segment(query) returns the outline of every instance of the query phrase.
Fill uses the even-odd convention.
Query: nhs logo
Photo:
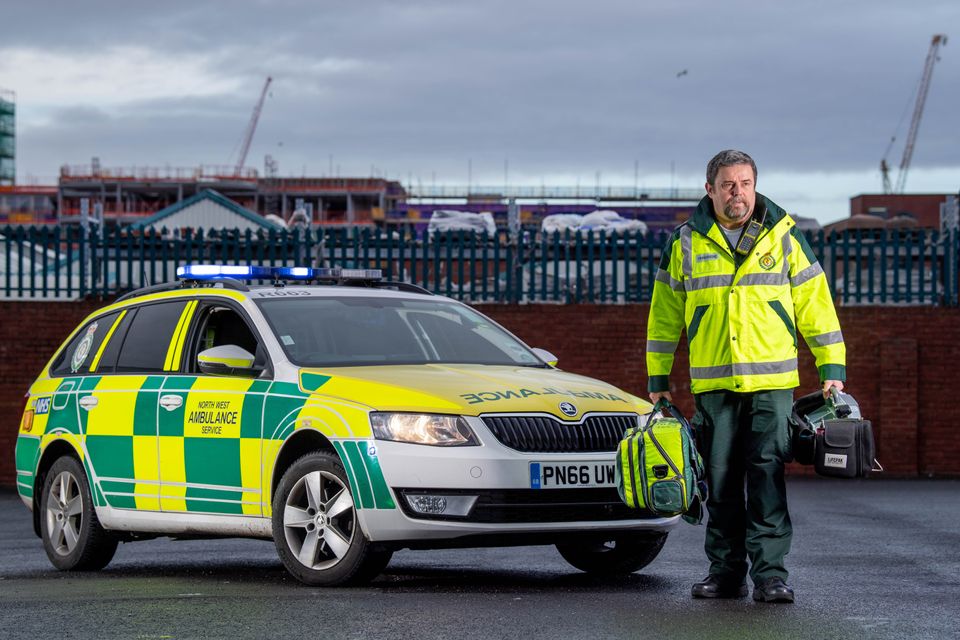
[[[45,397],[37,398],[34,406],[36,415],[40,415],[47,414],[49,411],[51,398],[48,396]]]

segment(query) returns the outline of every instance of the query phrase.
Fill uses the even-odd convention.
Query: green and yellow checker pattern
[[[30,400],[16,445],[17,487],[23,498],[34,497],[35,475],[42,454],[54,441],[66,441],[85,464],[96,506],[159,512],[270,516],[275,461],[284,443],[299,429],[316,429],[330,440],[343,461],[359,508],[396,508],[378,463],[366,411],[361,405],[322,395],[321,390],[331,377],[305,372],[296,383],[228,377],[178,374],[186,337],[199,302],[190,299],[181,313],[166,354],[162,375],[96,374],[101,357],[127,311],[122,308],[90,362],[89,374],[62,378],[41,377],[30,389]],[[184,291],[146,297],[183,298]],[[117,304],[100,313],[117,311]]]
[[[696,452],[687,429],[676,418],[656,418],[648,425],[635,427],[627,430],[617,449],[615,470],[617,487],[621,498],[628,507],[639,509],[648,509],[659,515],[670,516],[684,513],[690,508],[697,491],[696,480],[702,473],[702,462]]]
[[[82,458],[91,481],[96,506],[154,511],[269,516],[275,459],[286,440],[299,429],[316,429],[331,439],[346,468],[358,508],[396,508],[382,475],[365,409],[350,402],[323,399],[302,390],[299,384],[224,377],[172,375],[104,375],[67,378],[35,385],[36,398],[50,398],[50,411],[35,416],[30,434],[22,432],[17,445],[18,488],[25,497],[33,496],[32,474],[43,450],[53,441],[66,438]],[[54,390],[50,396],[38,395],[44,390]]]

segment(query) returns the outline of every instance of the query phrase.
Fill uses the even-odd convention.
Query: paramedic
[[[792,529],[786,502],[784,464],[789,455],[788,416],[792,407],[792,389],[799,385],[797,366],[797,334],[801,334],[815,358],[824,395],[833,387],[842,390],[845,377],[845,347],[826,278],[804,235],[797,230],[795,221],[771,200],[756,192],[757,170],[753,159],[742,151],[726,150],[716,155],[706,166],[706,194],[690,219],[674,231],[665,248],[656,278],[648,322],[646,360],[651,400],[671,399],[669,377],[681,332],[685,328],[689,350],[691,388],[697,408],[693,423],[706,468],[709,493],[705,549],[710,565],[708,578],[692,586],[693,598],[733,598],[746,596],[748,565],[755,600],[765,602],[793,602],[794,592],[786,583],[784,559],[790,549]]]

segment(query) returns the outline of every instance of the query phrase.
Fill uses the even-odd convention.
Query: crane
[[[268,76],[265,82],[258,101],[255,106],[243,138],[235,170],[238,175],[243,168],[258,122],[269,87],[273,78]]]
[[[912,118],[899,169],[895,191],[891,188],[891,184],[886,156],[882,159],[880,167],[883,179],[884,193],[903,193],[909,168],[914,150],[917,134],[929,90],[934,64],[939,59],[937,56],[940,46],[945,45],[947,41],[947,36],[943,34],[937,34],[933,36],[922,74]],[[887,150],[888,154],[896,137],[891,139]]]

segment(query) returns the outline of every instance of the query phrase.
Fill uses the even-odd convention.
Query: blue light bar
[[[288,280],[308,280],[313,278],[313,269],[306,267],[273,267],[271,268],[266,268],[272,271],[272,277]]]
[[[240,279],[248,279],[254,277],[253,273],[256,268],[251,266],[225,265],[194,264],[180,267],[177,270],[177,277],[184,279],[192,279],[196,280],[213,279],[228,277]]]
[[[382,271],[378,269],[356,269],[324,268],[235,265],[191,264],[177,268],[177,277],[186,280],[214,280],[224,278],[233,278],[241,280],[314,280],[339,281],[362,280],[369,281],[382,279]]]

